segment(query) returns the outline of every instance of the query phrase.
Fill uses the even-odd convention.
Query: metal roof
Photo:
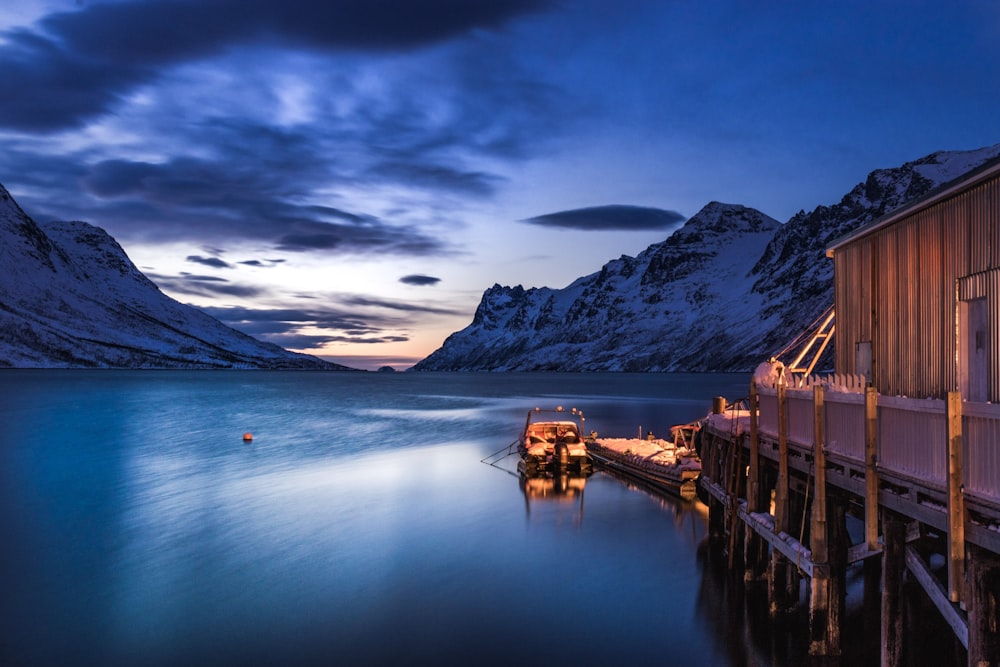
[[[1000,155],[954,179],[935,188],[924,196],[905,205],[833,241],[826,251],[826,257],[832,257],[836,249],[856,239],[867,235],[875,231],[951,197],[978,184],[1000,173]]]

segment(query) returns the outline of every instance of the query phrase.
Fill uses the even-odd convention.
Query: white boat
[[[517,468],[522,472],[530,476],[539,472],[566,470],[582,472],[591,472],[593,464],[583,433],[584,418],[582,413],[574,408],[568,414],[561,406],[553,410],[543,410],[537,407],[528,412],[524,428],[519,436],[517,450],[521,458]]]

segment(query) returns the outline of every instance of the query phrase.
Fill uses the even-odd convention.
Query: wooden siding
[[[940,398],[959,387],[958,299],[960,290],[978,290],[989,299],[989,339],[995,351],[1000,343],[1000,174],[993,173],[986,180],[908,213],[892,222],[844,242],[834,249],[836,329],[835,333],[836,373],[857,373],[856,344],[871,341],[873,386],[882,394]],[[989,400],[1000,403],[1000,353],[993,352],[989,372]]]

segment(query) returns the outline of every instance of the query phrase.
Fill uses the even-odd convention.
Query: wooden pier
[[[770,613],[781,614],[800,601],[800,580],[806,578],[805,596],[809,611],[810,653],[817,656],[839,656],[848,567],[863,567],[866,588],[881,596],[881,665],[890,666],[904,664],[903,578],[918,582],[967,652],[970,666],[1000,665],[1000,405],[963,402],[956,392],[941,400],[881,396],[857,378],[814,379],[812,387],[760,386],[751,380],[749,396],[742,405],[726,406],[720,400],[701,431],[702,487],[708,500],[710,533],[727,555],[731,572],[743,572],[743,583],[766,582]],[[853,544],[848,529],[848,516],[864,523],[863,538]]]

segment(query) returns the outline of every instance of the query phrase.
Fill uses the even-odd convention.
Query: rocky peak
[[[748,371],[786,345],[790,339],[804,330],[832,301],[832,263],[824,255],[831,241],[921,196],[999,155],[999,145],[976,151],[936,153],[896,168],[873,171],[837,203],[798,213],[784,225],[754,209],[712,201],[665,240],[650,246],[634,257],[623,256],[561,290],[494,287],[488,290],[472,325],[450,336],[443,346],[416,366],[420,370]]]

